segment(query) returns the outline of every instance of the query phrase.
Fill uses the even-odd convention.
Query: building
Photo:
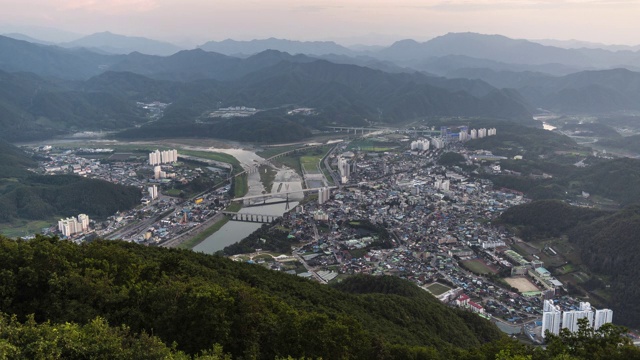
[[[431,143],[435,149],[440,149],[444,148],[445,144],[445,142],[443,139],[437,138],[433,138],[431,141]]]
[[[545,333],[548,331],[553,334],[558,335],[560,331],[561,320],[562,318],[562,314],[559,308],[555,306],[552,300],[545,300],[543,306],[542,331],[542,338],[545,338]]]
[[[579,330],[579,320],[583,319],[587,319],[588,325],[595,330],[599,329],[603,324],[612,323],[613,311],[609,309],[596,310],[594,315],[594,311],[589,302],[580,302],[577,310],[565,311],[561,313],[559,307],[554,305],[553,300],[545,300],[543,307],[543,317],[542,334],[544,339],[544,332],[547,330],[554,334],[558,334],[560,329],[559,325],[560,313],[562,316],[561,328],[569,330],[571,332],[575,332]]]
[[[338,168],[341,178],[341,180],[343,184],[348,182],[349,181],[350,173],[351,167],[350,169],[349,161],[346,159],[342,157],[341,156],[338,160]]]
[[[149,196],[151,199],[152,200],[156,199],[158,195],[158,190],[156,185],[153,185],[149,187],[148,186],[148,190]]]
[[[578,320],[585,318],[588,320],[589,326],[593,326],[594,313],[589,302],[580,302],[579,310],[567,311],[563,312],[563,319],[562,328],[565,328],[572,332],[575,332],[579,330]]]
[[[428,140],[420,139],[421,140],[413,141],[411,144],[411,150],[424,151],[429,150],[430,143]]]
[[[169,150],[161,151],[157,150],[153,152],[149,153],[149,164],[153,166],[157,165],[173,163],[177,162],[178,156],[177,150]]]
[[[62,219],[58,221],[58,229],[63,235],[68,237],[78,233],[85,232],[89,229],[89,217],[85,214],[80,214],[77,219],[73,217],[70,217],[66,219]]]
[[[78,217],[78,223],[79,223],[81,227],[81,231],[84,232],[88,230],[89,229],[89,225],[90,219],[89,221],[89,216],[85,214],[79,214]]]
[[[324,187],[318,189],[318,204],[321,205],[328,201],[330,197],[330,189],[326,187]]]
[[[599,310],[595,310],[595,314],[593,326],[594,330],[598,330],[602,325],[613,322],[612,321],[613,311],[609,309],[603,309]]]

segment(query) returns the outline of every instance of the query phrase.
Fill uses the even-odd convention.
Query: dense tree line
[[[587,223],[610,213],[605,211],[571,206],[559,200],[541,200],[526,204],[509,208],[499,217],[499,222],[517,226],[518,233],[524,240],[532,240],[540,238],[553,237],[558,237],[579,225]]]
[[[460,154],[455,152],[446,152],[442,154],[438,160],[438,164],[445,166],[461,165],[460,164],[460,163],[464,163],[466,160],[463,155]]]
[[[25,178],[11,186],[5,187],[4,192],[0,192],[0,222],[10,222],[16,219],[41,220],[47,220],[56,215],[67,216],[85,213],[92,217],[105,218],[119,211],[129,210],[140,203],[141,193],[138,188],[119,185],[100,180],[84,178],[72,175],[46,176],[33,175]]]
[[[240,241],[228,246],[223,249],[223,254],[229,256],[239,254],[256,252],[256,249],[260,249],[277,253],[287,253],[291,251],[291,245],[299,241],[298,239],[289,237],[289,232],[277,227],[272,227],[264,223],[259,229]]]
[[[636,327],[640,324],[640,311],[636,305],[637,296],[640,295],[640,270],[637,266],[637,255],[640,251],[637,235],[640,231],[640,206],[636,205],[617,211],[606,211],[577,207],[555,200],[534,202],[510,208],[501,215],[500,222],[514,226],[524,240],[533,240],[554,237],[567,236],[570,242],[576,245],[583,263],[594,273],[606,276],[607,282],[611,287],[608,292],[614,295],[607,301],[617,314],[616,321],[624,325]],[[603,287],[604,283],[595,277],[580,286],[590,290]]]
[[[0,311],[7,315],[0,315],[0,347],[8,359],[38,358],[38,354],[51,358],[186,358],[205,353],[207,359],[226,359],[225,354],[238,359],[274,359],[279,357],[341,359],[494,359],[516,359],[520,357],[545,360],[566,353],[578,359],[601,358],[572,351],[561,337],[553,352],[536,350],[508,339],[495,327],[475,314],[447,307],[426,292],[400,278],[357,276],[334,288],[253,265],[232,262],[223,258],[174,249],[152,248],[116,241],[97,241],[80,245],[40,236],[30,242],[0,238]],[[635,357],[638,353],[614,333],[607,340],[607,351],[613,359],[620,353]]]
[[[36,167],[37,163],[18,148],[0,140],[0,223],[10,223],[18,219],[29,220],[49,220],[54,216],[76,216],[80,213],[85,213],[94,218],[105,218],[119,211],[129,210],[139,204],[141,193],[138,188],[119,185],[96,179],[87,179],[79,176],[71,175],[48,176],[36,174],[26,169]]]
[[[637,240],[640,232],[640,206],[633,206],[608,216],[604,216],[589,223],[575,228],[568,232],[570,241],[579,247],[582,261],[593,271],[607,276],[607,281],[611,286],[610,293],[615,295],[611,297],[610,304],[616,313],[616,321],[622,324],[637,327],[640,322],[640,310],[637,306],[637,297],[640,293],[640,269],[637,265],[638,261],[637,255],[640,251],[640,244]]]

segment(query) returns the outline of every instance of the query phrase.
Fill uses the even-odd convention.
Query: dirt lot
[[[524,277],[511,277],[503,279],[507,282],[507,283],[515,288],[517,288],[521,293],[528,292],[537,291],[539,290],[537,286],[531,282],[528,278]]]

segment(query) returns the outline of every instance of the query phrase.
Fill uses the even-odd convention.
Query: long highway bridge
[[[231,201],[238,202],[248,200],[279,197],[285,196],[296,193],[317,192],[319,188],[310,188],[312,189],[307,189],[293,190],[274,193],[268,193],[256,195],[247,196],[231,199]],[[327,187],[330,189],[337,189],[336,185],[331,187]]]
[[[247,213],[234,212],[226,211],[222,211],[222,213],[230,218],[230,220],[237,221],[251,222],[262,223],[269,223],[282,216],[261,214]]]

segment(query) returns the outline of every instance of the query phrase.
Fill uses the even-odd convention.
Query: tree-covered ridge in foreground
[[[573,354],[566,348],[559,347],[556,353],[537,351],[504,337],[495,326],[474,314],[447,307],[413,284],[399,278],[358,276],[347,280],[335,288],[257,266],[233,262],[228,259],[181,250],[147,247],[116,241],[97,241],[80,245],[40,236],[30,242],[0,238],[0,311],[5,314],[0,317],[0,351],[7,359],[40,358],[187,358],[207,354],[209,359],[224,358],[225,354],[237,359],[276,359],[290,356],[331,359],[477,359],[514,358],[551,359],[562,353]],[[618,354],[637,355],[635,348],[624,345],[607,352],[611,359]],[[610,340],[622,345],[622,339]]]

